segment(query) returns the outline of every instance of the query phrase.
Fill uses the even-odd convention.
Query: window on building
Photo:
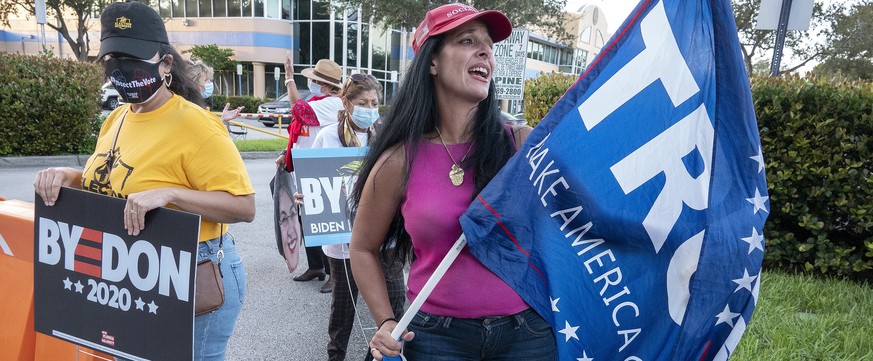
[[[401,32],[392,29],[390,36],[390,49],[389,64],[388,71],[400,71],[400,60],[406,54],[401,54],[402,47],[401,44]]]
[[[312,12],[313,16],[312,17],[313,20],[330,20],[330,4],[329,0],[312,0],[312,8],[313,6]]]
[[[198,0],[185,0],[184,4],[185,8],[185,17],[198,17],[198,8],[199,8],[198,4]]]
[[[254,9],[254,16],[257,17],[265,17],[265,7],[264,0],[255,0],[253,1]]]
[[[296,0],[296,5],[293,9],[293,13],[292,20],[300,20],[302,21],[311,19],[311,0]]]
[[[389,53],[388,42],[388,30],[380,29],[373,34],[372,44],[373,48],[372,53],[373,57],[372,66],[373,69],[383,71],[387,70],[387,58]]]
[[[361,67],[369,67],[369,50],[368,52],[370,41],[369,39],[370,35],[370,26],[366,24],[361,24],[360,40],[361,48],[360,55],[360,61]]]
[[[311,39],[312,41],[311,46],[312,56],[311,63],[313,64],[322,59],[330,59],[330,51],[329,47],[330,41],[330,26],[329,22],[312,22],[312,28]],[[341,43],[337,44],[341,46]]]
[[[281,11],[280,0],[265,0],[264,9],[264,17],[274,19],[281,19]]]
[[[291,19],[291,0],[281,0],[281,19]]]
[[[594,43],[595,47],[599,48],[603,47],[604,43],[605,43],[603,35],[600,31],[601,30],[596,30],[596,36],[595,41]]]
[[[592,26],[591,28],[590,26],[586,28],[580,33],[579,40],[580,41],[586,44],[590,44],[591,42],[591,36]]]
[[[211,17],[213,16],[212,11],[212,0],[200,0],[199,5],[199,12],[200,16],[205,17]]]
[[[171,16],[174,17],[184,17],[183,5],[182,0],[171,0],[172,2],[172,9],[171,7],[172,12]]]
[[[251,17],[252,15],[252,9],[253,7],[252,0],[242,0],[242,17]]]
[[[230,17],[240,17],[241,11],[241,0],[227,0],[227,16]]]
[[[227,6],[226,1],[228,0],[214,0],[213,5],[213,16],[216,17],[227,17]]]
[[[293,32],[295,36],[295,41],[298,43],[299,49],[298,53],[294,57],[295,63],[303,63],[308,64],[312,63],[311,58],[311,22],[293,22]]]
[[[156,9],[159,13],[162,18],[170,18],[171,16],[171,1],[169,0],[160,0],[157,4],[158,8]],[[98,18],[99,20],[100,14],[97,14],[96,18]]]

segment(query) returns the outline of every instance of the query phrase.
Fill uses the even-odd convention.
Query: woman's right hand
[[[278,166],[282,167],[283,169],[285,168],[286,160],[286,156],[283,152],[277,159],[276,157],[275,164]]]
[[[34,182],[34,188],[36,192],[43,200],[46,206],[53,206],[57,200],[60,189],[63,186],[69,187],[74,185],[77,181],[81,182],[81,172],[72,168],[58,167],[54,167],[39,171]]]
[[[392,320],[382,325],[372,338],[369,344],[371,353],[374,359],[378,361],[382,360],[383,356],[394,357],[399,355],[403,344],[391,337],[391,333],[398,324]],[[404,342],[413,340],[415,333],[404,330],[405,331],[401,338]]]

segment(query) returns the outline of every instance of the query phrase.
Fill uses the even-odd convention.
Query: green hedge
[[[871,279],[873,267],[873,181],[871,177],[873,122],[873,83],[834,82],[821,79],[789,77],[776,79],[752,78],[752,92],[762,139],[762,149],[766,161],[770,203],[770,213],[764,232],[766,239],[765,262],[768,266],[797,269],[835,275]],[[525,93],[525,116],[531,125],[536,125],[572,83],[575,78],[554,74],[545,74],[526,82]]]
[[[265,102],[264,99],[252,96],[226,96],[217,94],[210,97],[210,101],[209,101],[212,111],[221,111],[226,103],[230,103],[232,109],[241,106],[245,106],[244,113],[256,113],[259,105]]]
[[[766,161],[770,200],[770,214],[765,229],[766,243],[765,262],[781,265],[798,266],[823,273],[869,277],[873,268],[873,180],[871,176],[871,137],[873,133],[873,83],[832,82],[821,79],[789,77],[784,79],[755,78],[751,84],[762,140],[762,148]]]
[[[524,96],[524,117],[529,125],[533,127],[537,125],[566,91],[576,80],[577,76],[566,75],[561,73],[542,73],[539,77],[527,80],[525,83]]]
[[[96,125],[99,129],[100,98],[100,88],[104,81],[103,69],[96,64],[42,56],[25,56],[17,54],[0,53],[0,130],[0,156],[15,155],[48,155],[70,153],[92,153]]]

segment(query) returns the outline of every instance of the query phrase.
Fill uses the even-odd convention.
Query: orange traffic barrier
[[[34,275],[34,203],[12,200],[4,200],[0,197],[0,289],[3,295],[0,299],[0,333],[0,360],[83,360],[87,361],[112,360],[112,356],[104,354],[45,335],[36,333],[34,329],[34,305],[33,301]]]

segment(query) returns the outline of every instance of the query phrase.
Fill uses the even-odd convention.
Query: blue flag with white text
[[[560,360],[727,360],[748,324],[758,297],[764,246],[762,231],[769,209],[763,159],[748,78],[744,67],[729,0],[643,0],[577,82],[542,121],[512,159],[476,199],[460,220],[471,250],[478,259],[510,285],[553,326]]]

